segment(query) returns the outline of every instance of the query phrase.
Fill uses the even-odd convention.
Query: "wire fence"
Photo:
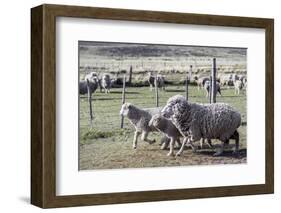
[[[195,102],[207,103],[209,102],[216,102],[215,89],[212,89],[212,86],[217,85],[211,82],[210,93],[211,93],[210,98],[206,98],[206,91],[198,91],[197,86],[193,86],[189,84],[190,80],[192,77],[192,66],[190,66],[190,70],[180,73],[170,73],[169,75],[165,75],[165,89],[158,87],[156,80],[152,90],[151,89],[148,83],[147,73],[141,74],[141,80],[142,84],[138,84],[138,80],[140,79],[139,75],[133,74],[132,66],[130,66],[129,71],[122,74],[122,77],[119,78],[119,83],[112,88],[110,93],[106,94],[97,90],[92,95],[92,104],[94,116],[93,123],[93,129],[101,131],[113,131],[120,130],[120,128],[131,129],[134,127],[129,123],[128,119],[125,119],[120,116],[120,110],[123,103],[131,103],[138,107],[143,109],[161,107],[165,106],[168,99],[173,96],[180,94]],[[89,129],[89,109],[86,95],[80,97],[80,128]],[[208,76],[216,82],[216,61],[214,58],[212,68],[209,73]],[[154,77],[157,77],[157,73],[154,73]],[[143,77],[144,74],[146,78]]]

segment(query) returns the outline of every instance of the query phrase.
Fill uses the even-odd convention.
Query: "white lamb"
[[[135,127],[135,130],[133,142],[133,148],[136,149],[137,147],[137,143],[139,135],[142,134],[141,137],[142,140],[149,143],[150,144],[157,142],[154,138],[153,140],[148,139],[148,135],[150,131],[155,131],[157,130],[153,127],[149,126],[149,121],[150,121],[152,117],[151,113],[145,110],[139,108],[129,103],[124,103],[121,108],[120,113],[120,115],[125,116],[129,119],[130,123]]]
[[[149,126],[154,128],[161,132],[167,137],[170,139],[170,151],[167,155],[169,156],[174,154],[173,153],[175,143],[178,143],[176,144],[181,145],[180,140],[181,134],[172,122],[172,121],[164,117],[160,114],[153,115],[149,123]],[[167,145],[166,143],[163,143],[162,147],[160,148],[164,149]]]

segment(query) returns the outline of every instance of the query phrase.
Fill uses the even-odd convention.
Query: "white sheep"
[[[206,92],[206,97],[209,97],[210,96],[211,82],[208,80],[207,80],[204,85],[204,88]],[[220,83],[218,82],[216,82],[216,96],[218,92],[220,95],[221,96],[222,96],[221,94]]]
[[[186,143],[190,144],[194,151],[196,150],[193,144],[193,142],[200,140],[201,138],[208,139],[219,139],[222,143],[221,149],[217,151],[214,155],[216,156],[222,154],[224,149],[224,144],[229,142],[229,139],[235,139],[235,153],[237,153],[239,149],[239,134],[237,130],[241,123],[241,117],[240,113],[227,104],[221,103],[217,103],[204,105],[193,103],[189,103],[185,100],[183,96],[178,95],[169,99],[165,108],[167,108],[167,104],[168,105],[172,115],[172,121],[184,138],[181,149],[178,151],[177,155],[181,155],[184,149]]]
[[[104,74],[103,75],[101,81],[101,86],[105,91],[105,93],[110,93],[111,86],[111,82],[110,75],[106,73]]]
[[[241,91],[244,85],[242,81],[243,80],[236,80],[234,83],[234,90],[235,94],[239,94],[238,95],[240,94],[240,89]]]
[[[161,110],[161,115],[170,120],[172,119],[173,113],[172,107],[176,104],[181,102],[182,101],[186,101],[186,98],[180,95],[176,95],[168,99],[166,106]],[[211,139],[207,139],[206,144],[207,142],[208,147],[210,148],[214,147],[212,145]],[[201,138],[200,143],[201,150],[203,147],[204,142],[205,144],[205,139],[203,138]],[[166,142],[166,146],[169,141],[163,141]]]
[[[154,140],[152,140],[148,139],[148,133],[152,131],[156,131],[155,127],[150,127],[149,124],[150,119],[151,121],[152,115],[149,111],[147,111],[139,108],[129,103],[124,103],[121,108],[120,113],[121,116],[126,116],[129,120],[131,124],[135,127],[135,130],[133,142],[133,148],[136,149],[137,147],[137,143],[139,135],[142,134],[141,137],[142,140],[151,144],[156,142],[155,138]],[[158,112],[159,114],[159,109]]]
[[[84,80],[87,81],[87,80],[91,81],[95,78],[98,78],[98,74],[95,72],[90,72],[89,74],[85,75]]]
[[[181,134],[172,122],[172,121],[164,117],[160,114],[155,114],[157,115],[153,115],[149,123],[149,127],[153,127],[164,134],[168,139],[169,137],[170,150],[167,156],[169,156],[173,155],[173,152],[175,143],[178,143],[176,144],[181,145],[180,140]],[[164,142],[161,148],[163,149],[166,148],[167,144]]]
[[[196,81],[198,90],[200,90],[200,88],[204,88],[205,83],[206,81],[210,81],[209,77],[202,77],[200,78],[196,78],[198,79],[194,81]]]
[[[220,78],[220,85],[223,86],[227,86],[229,88],[230,86],[234,86],[234,82],[232,74],[227,74],[229,75],[221,75]]]
[[[153,73],[149,72],[148,73],[148,80],[150,87],[151,92],[154,86],[155,88],[155,77],[156,79],[156,80],[158,88],[162,88],[160,89],[165,90],[165,78],[164,76],[160,74],[156,75],[156,77],[151,74]]]
[[[92,78],[91,80],[87,79],[88,80],[83,80],[79,82],[79,94],[84,94],[88,93],[88,86],[90,91],[90,95],[95,92],[98,87],[99,83],[98,84],[98,79],[96,78]]]

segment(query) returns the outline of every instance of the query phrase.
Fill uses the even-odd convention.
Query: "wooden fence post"
[[[131,64],[129,72],[129,77],[128,84],[131,85],[132,79],[132,73],[133,69]]]
[[[123,82],[122,97],[122,106],[125,102],[125,97],[126,89],[125,91],[126,87],[126,75],[124,75],[123,78]],[[124,117],[125,116],[121,115],[121,128],[125,127],[124,126]]]
[[[154,81],[155,91],[155,95],[156,107],[159,107],[159,102],[158,87],[158,80],[157,82],[158,75],[156,75]]]
[[[211,87],[212,89],[211,92],[212,90],[211,95],[211,103],[216,103],[216,88],[217,90],[216,85],[216,58],[213,58],[212,74],[212,81],[211,83],[212,87]]]
[[[192,70],[193,66],[191,65],[190,64],[189,74],[189,78],[190,82],[192,78]]]
[[[186,76],[185,86],[186,98],[187,102],[188,100],[188,88],[189,82],[189,78],[190,77]]]
[[[212,97],[211,99],[212,95],[212,75],[210,75],[209,89],[208,93],[209,97],[208,95],[209,101],[210,105],[212,102]]]
[[[92,104],[92,92],[90,86],[88,78],[86,83],[87,87],[87,91],[88,99],[89,106],[90,122],[90,129],[92,129],[93,125],[93,119]]]

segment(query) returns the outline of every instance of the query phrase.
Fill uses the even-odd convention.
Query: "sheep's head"
[[[96,72],[91,72],[90,75],[92,77],[97,77],[98,76]]]
[[[186,102],[186,100],[184,96],[180,95],[176,95],[168,99],[166,106],[161,110],[161,113],[164,117],[169,118],[173,115],[173,111],[172,108],[175,104],[183,102]]]
[[[122,106],[120,111],[120,115],[125,116],[127,116],[129,112],[129,111],[132,106],[130,103],[124,103]]]
[[[149,127],[158,127],[161,122],[161,121],[165,118],[159,114],[155,114],[157,115],[152,116],[151,120],[149,122]]]

